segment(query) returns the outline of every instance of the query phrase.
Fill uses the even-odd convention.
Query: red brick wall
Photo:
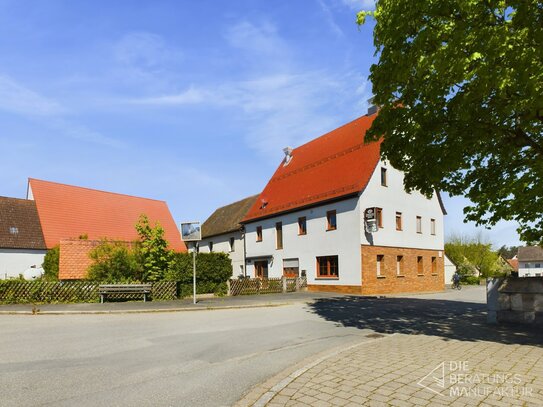
[[[371,294],[407,293],[426,292],[444,291],[444,263],[443,250],[439,258],[439,251],[433,250],[387,247],[362,246],[361,250],[362,262],[362,294]],[[381,271],[381,277],[377,277],[377,255],[384,255]],[[403,256],[403,264],[401,276],[397,276],[397,256]],[[418,274],[417,259],[418,255],[423,258],[423,274]],[[431,262],[433,256],[436,260],[436,270],[433,274]]]
[[[87,271],[92,262],[89,256],[90,251],[102,242],[97,240],[65,239],[60,241],[59,268],[59,279],[62,280],[85,279],[87,275]],[[131,246],[132,242],[122,242],[128,246]]]
[[[89,252],[100,243],[100,241],[92,240],[67,239],[60,241],[59,268],[59,280],[78,279],[85,279],[87,272],[87,270],[91,263],[91,259],[89,257]]]
[[[443,291],[445,287],[444,282],[444,264],[443,251],[441,251],[442,257],[439,256],[439,251],[435,250],[372,246],[361,246],[362,272],[362,286],[324,285],[308,285],[308,291],[339,292],[339,293],[368,295],[381,294],[408,293]],[[377,277],[377,255],[384,255],[381,271],[381,276]],[[397,275],[397,256],[403,256],[402,272],[400,276]],[[423,274],[418,274],[417,259],[420,255],[423,259]],[[436,258],[436,268],[435,273],[432,272],[432,257]]]

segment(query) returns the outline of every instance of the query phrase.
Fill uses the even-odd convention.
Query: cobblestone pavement
[[[477,405],[500,406],[543,406],[543,348],[539,346],[500,343],[493,341],[469,341],[444,338],[436,336],[400,334],[396,333],[367,341],[328,357],[322,357],[314,362],[277,376],[255,389],[239,402],[236,406],[308,406],[315,407],[338,406],[453,406]]]

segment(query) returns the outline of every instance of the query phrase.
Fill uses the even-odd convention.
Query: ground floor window
[[[321,257],[317,257],[317,277],[328,278],[339,278],[339,273],[338,256],[323,256]]]

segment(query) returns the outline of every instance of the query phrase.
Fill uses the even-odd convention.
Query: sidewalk
[[[337,294],[301,292],[282,294],[267,294],[244,296],[207,298],[199,299],[196,305],[192,303],[192,298],[169,301],[150,301],[146,302],[140,301],[93,303],[87,303],[29,304],[8,304],[0,305],[0,314],[20,314],[24,315],[41,314],[99,314],[122,313],[166,312],[189,311],[265,307],[281,306],[301,302],[310,302],[320,298],[337,297]]]
[[[284,372],[254,389],[235,405],[239,407],[252,406],[278,407],[282,406],[311,407],[346,406],[454,406],[477,405],[500,406],[543,406],[543,350],[542,346],[519,345],[480,341],[446,340],[437,336],[392,334],[369,340],[339,352],[335,352]]]

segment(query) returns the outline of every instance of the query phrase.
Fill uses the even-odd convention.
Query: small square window
[[[336,211],[334,210],[330,211],[328,211],[326,215],[327,217],[327,230],[329,231],[338,229],[337,228],[337,224]]]
[[[18,235],[19,231],[17,227],[10,227],[9,230],[11,235]]]

